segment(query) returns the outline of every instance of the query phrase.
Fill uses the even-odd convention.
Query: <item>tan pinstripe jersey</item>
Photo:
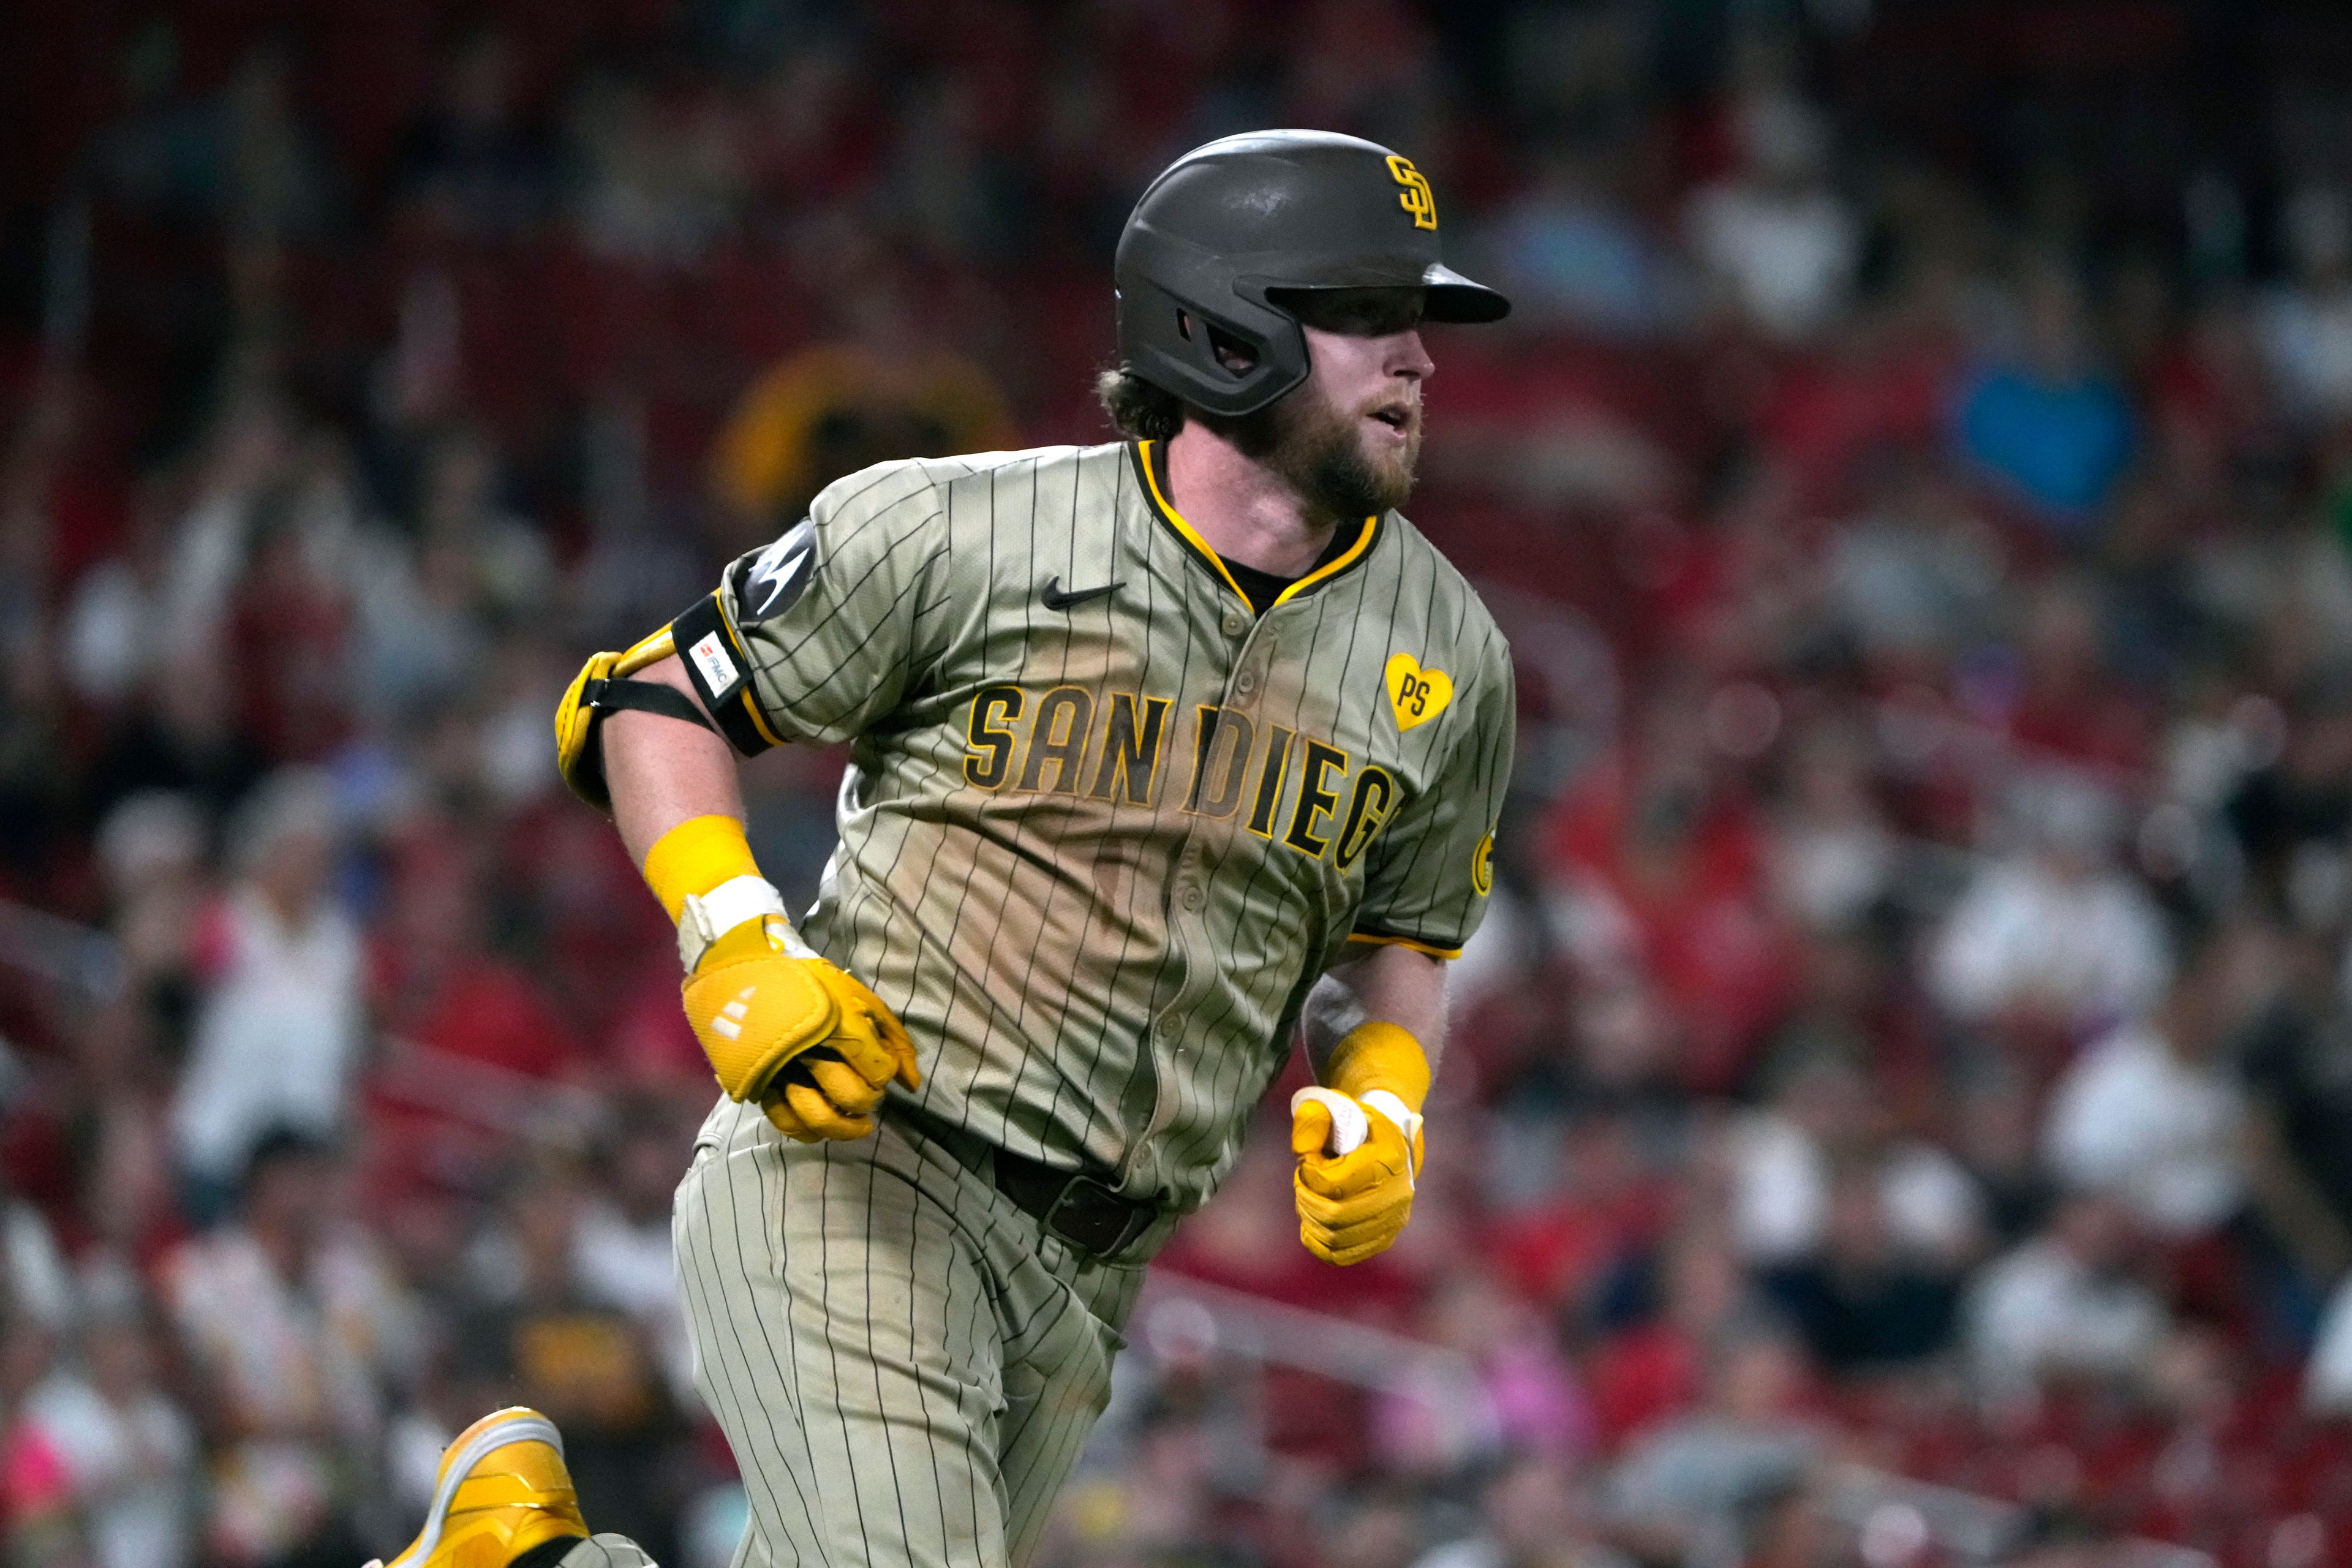
[[[1403,942],[1450,957],[1478,925],[1513,743],[1514,689],[1507,644],[1472,589],[1412,526],[1394,513],[1357,524],[1339,552],[1258,616],[1213,551],[1162,499],[1149,443],[887,463],[844,479],[818,497],[808,521],[730,570],[719,591],[722,628],[752,672],[733,729],[768,741],[853,742],[839,803],[840,841],[803,929],[812,944],[868,983],[903,1018],[919,1047],[928,1109],[1019,1153],[1064,1166],[1093,1165],[1133,1195],[1188,1208],[1203,1202],[1234,1158],[1251,1111],[1283,1062],[1307,990],[1351,940]]]

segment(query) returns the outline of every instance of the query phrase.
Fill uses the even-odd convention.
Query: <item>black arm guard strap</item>
[[[599,731],[603,719],[614,710],[634,710],[711,729],[711,725],[687,694],[669,685],[608,674],[625,656],[601,652],[588,660],[558,706],[554,723],[558,767],[568,786],[583,801],[599,810],[610,812],[611,805],[603,763]]]
[[[724,610],[719,595],[715,592],[698,601],[672,622],[673,647],[705,708],[735,751],[746,757],[756,755],[779,742],[759,710],[750,678],[751,659]]]
[[[666,683],[617,677],[587,683],[583,700],[601,712],[625,710],[649,713],[690,723],[709,731],[714,727],[687,694]]]

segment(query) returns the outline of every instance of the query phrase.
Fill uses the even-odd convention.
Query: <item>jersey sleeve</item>
[[[855,737],[896,706],[926,659],[936,657],[919,632],[919,611],[930,606],[946,540],[946,494],[919,463],[893,463],[851,475],[819,493],[807,517],[770,544],[732,563],[717,590],[673,623],[673,643],[706,707],[738,751],[749,756],[787,740],[828,744]]]
[[[1504,802],[1515,745],[1516,689],[1508,651],[1499,633],[1490,630],[1471,705],[1433,783],[1406,803],[1381,834],[1370,851],[1365,895],[1357,911],[1350,938],[1359,942],[1395,942],[1448,959],[1456,956],[1484,919],[1491,885],[1494,835]]]

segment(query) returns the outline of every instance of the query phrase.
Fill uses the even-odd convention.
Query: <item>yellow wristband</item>
[[[642,870],[647,883],[675,922],[682,918],[687,897],[702,895],[739,877],[761,875],[747,841],[743,822],[734,817],[714,814],[693,817],[668,830],[648,849]]]
[[[1329,1087],[1360,1100],[1366,1094],[1385,1089],[1415,1112],[1421,1111],[1433,1080],[1425,1053],[1414,1037],[1402,1026],[1381,1020],[1362,1024],[1338,1041],[1324,1068],[1323,1080]]]

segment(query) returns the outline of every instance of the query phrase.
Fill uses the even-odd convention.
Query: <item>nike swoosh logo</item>
[[[1122,581],[1086,589],[1065,592],[1061,587],[1061,580],[1057,574],[1042,591],[1043,603],[1049,610],[1065,611],[1089,601],[1110,594],[1124,585]]]

